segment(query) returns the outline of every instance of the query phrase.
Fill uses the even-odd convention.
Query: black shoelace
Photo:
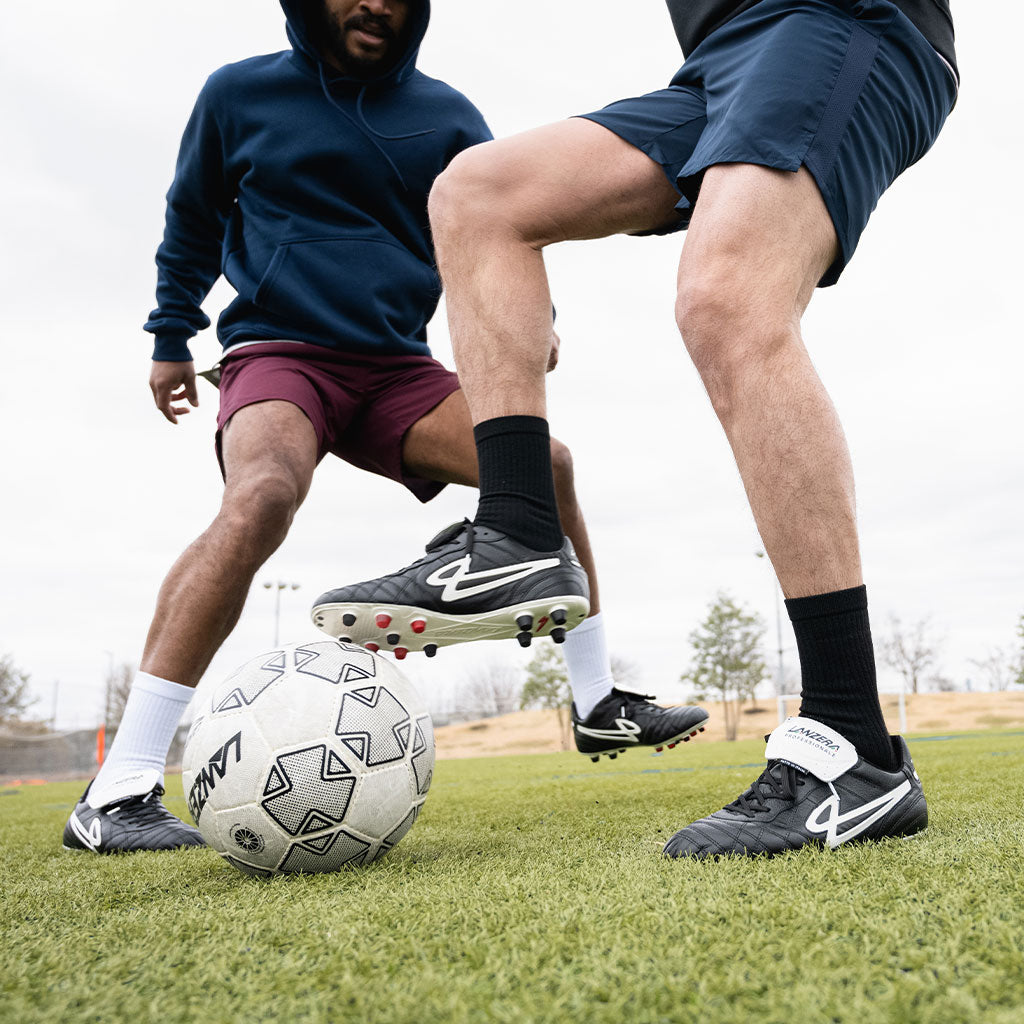
[[[804,784],[802,774],[796,768],[777,760],[770,764],[746,791],[725,808],[750,817],[768,810],[768,799],[775,798],[792,801],[796,795],[796,789]]]
[[[130,797],[118,803],[104,807],[105,812],[122,815],[133,824],[142,825],[157,823],[169,816],[169,812],[161,805],[160,798],[164,793],[163,787],[158,785],[148,793],[144,795]]]

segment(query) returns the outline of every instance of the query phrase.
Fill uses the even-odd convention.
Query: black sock
[[[898,764],[879,703],[873,647],[867,608],[866,587],[860,587],[785,601],[794,628],[802,671],[802,694],[801,713],[834,728],[852,743],[866,760],[880,768],[893,771]]]
[[[549,428],[546,419],[530,416],[506,416],[484,421],[474,428],[479,468],[480,498],[475,523],[507,534],[521,543],[540,551],[555,551],[561,547],[563,539],[557,508],[551,464]]]

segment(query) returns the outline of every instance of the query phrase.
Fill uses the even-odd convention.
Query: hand
[[[199,407],[194,362],[190,361],[184,362],[153,361],[150,377],[150,385],[156,406],[170,423],[176,424],[180,415],[186,414],[191,410],[186,406],[173,404],[187,400],[192,407]]]
[[[554,370],[558,364],[560,344],[560,339],[557,333],[552,328],[551,337],[551,347],[550,347],[546,372],[550,372]]]

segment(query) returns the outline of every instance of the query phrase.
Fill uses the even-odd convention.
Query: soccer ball
[[[347,864],[368,864],[394,846],[412,826],[427,795],[435,760],[432,721],[416,691],[391,662],[354,644],[323,640],[282,646],[250,660],[220,684],[200,690],[198,711],[186,740],[183,762],[183,784],[189,809],[207,844],[238,869],[250,874],[333,871]]]

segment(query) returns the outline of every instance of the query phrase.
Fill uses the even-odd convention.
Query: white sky
[[[94,0],[88,4],[5,4],[0,19],[0,92],[4,130],[0,185],[0,325],[4,363],[0,386],[3,448],[0,648],[31,674],[46,717],[59,679],[58,723],[70,727],[97,720],[107,660],[138,661],[160,580],[182,548],[207,525],[219,502],[220,480],[212,449],[216,394],[201,381],[201,407],[174,429],[155,411],[147,386],[150,340],[140,329],[153,303],[155,252],[180,134],[205,76],[224,63],[285,46],[283,15],[274,0],[181,0],[173,4]],[[954,0],[963,88],[959,104],[932,153],[896,183],[881,203],[840,286],[818,294],[804,322],[809,348],[844,420],[857,472],[865,567],[877,637],[893,611],[909,622],[928,614],[945,639],[941,670],[956,681],[980,677],[970,660],[1009,643],[1024,602],[1022,335],[1017,309],[1022,268],[1020,169],[1024,155],[1019,58],[1024,19],[1016,4],[992,11]],[[674,682],[688,662],[687,635],[720,587],[762,613],[774,647],[773,586],[726,442],[675,332],[671,307],[680,237],[577,243],[548,252],[562,340],[562,365],[549,381],[551,427],[574,451],[580,493],[597,553],[612,650],[639,663],[650,692],[682,697]],[[680,60],[662,0],[632,3],[438,0],[419,67],[468,93],[501,136],[663,86]],[[440,526],[473,512],[474,494],[456,487],[424,507],[397,485],[326,462],[286,544],[261,573],[240,625],[210,669],[219,677],[273,641],[273,597],[258,584],[276,578],[302,583],[282,596],[282,639],[312,637],[307,608],[320,591],[406,565]],[[433,662],[407,660],[406,671],[429,692],[442,693],[475,664],[521,654],[510,644],[443,650]],[[443,308],[430,329],[435,355],[452,365]],[[198,363],[210,365],[219,351],[212,328],[192,345]],[[206,305],[213,318],[231,294],[221,283]]]

